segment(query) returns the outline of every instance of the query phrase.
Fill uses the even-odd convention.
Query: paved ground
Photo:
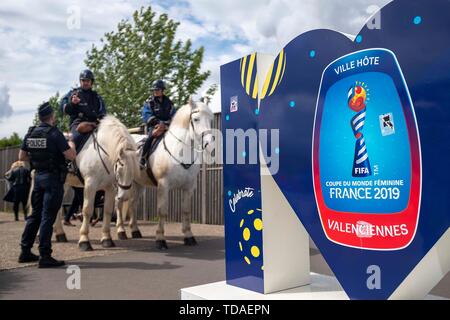
[[[74,254],[78,256],[68,264],[77,265],[81,268],[81,290],[69,290],[66,286],[68,275],[65,269],[38,269],[34,266],[23,267],[0,271],[0,299],[168,299],[178,299],[181,288],[223,280],[225,276],[223,227],[215,226],[193,225],[193,230],[199,243],[198,247],[187,247],[182,244],[179,224],[171,224],[167,227],[170,250],[161,253],[154,248],[154,224],[147,223],[141,228],[144,238],[140,240],[116,241],[118,248],[111,250],[101,250],[98,243],[94,242],[95,252],[86,254],[77,252],[76,245],[77,228],[68,229],[68,237],[74,241],[67,244],[56,244],[54,253],[60,258]],[[10,239],[20,237],[21,225],[5,221],[11,217],[0,213],[0,231],[2,235],[1,260],[3,269],[12,267],[16,258],[5,261],[5,236]],[[317,250],[311,248],[311,267],[313,272],[332,275],[331,271]],[[450,277],[448,274],[430,293],[450,298]],[[93,228],[93,234],[98,233],[100,228]],[[14,248],[11,244],[8,248]]]
[[[156,229],[156,223],[140,221],[139,226],[144,239],[122,240],[118,240],[115,227],[111,227],[111,234],[117,247],[109,249],[102,248],[100,243],[101,233],[101,223],[90,229],[90,238],[94,251],[90,252],[80,252],[77,247],[80,223],[78,221],[76,227],[64,227],[69,243],[53,243],[54,258],[68,260],[97,256],[103,256],[131,251],[145,251],[154,248],[154,237]],[[12,214],[0,212],[0,233],[1,237],[0,246],[0,270],[23,267],[27,265],[17,263],[17,258],[20,252],[19,241],[24,228],[24,223],[22,215],[19,222],[14,222]],[[223,237],[223,227],[209,225],[193,224],[192,229],[195,235],[201,236],[205,239],[215,239],[219,237]],[[165,232],[168,237],[169,243],[180,244],[184,243],[181,231],[181,224],[177,223],[166,224]],[[128,237],[132,237],[129,229],[127,229]],[[33,252],[38,253],[36,245]]]

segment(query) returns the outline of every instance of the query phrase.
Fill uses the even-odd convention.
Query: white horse
[[[190,98],[189,103],[180,108],[176,113],[164,137],[147,161],[151,169],[152,174],[141,168],[140,172],[133,187],[133,194],[128,205],[129,215],[136,222],[136,203],[142,193],[144,187],[157,187],[157,213],[159,222],[156,233],[156,243],[158,249],[168,249],[164,234],[164,226],[168,213],[169,191],[176,188],[183,190],[182,213],[182,231],[184,235],[184,244],[192,246],[197,244],[191,230],[190,200],[196,185],[196,181],[200,168],[204,150],[210,153],[214,150],[213,137],[211,129],[213,114],[206,104],[200,102],[194,103]],[[118,212],[117,231],[124,233],[122,212]],[[147,136],[141,135],[132,135],[138,143]]]
[[[89,229],[90,217],[94,209],[95,193],[100,190],[105,190],[101,244],[104,248],[115,246],[110,233],[111,215],[113,211],[115,198],[119,201],[128,201],[132,184],[139,171],[139,165],[136,156],[136,144],[126,128],[119,120],[112,116],[107,116],[101,120],[97,130],[92,134],[76,158],[76,162],[84,181],[84,185],[75,175],[68,175],[65,186],[84,187],[84,199],[82,211],[83,221],[80,231],[79,248],[83,251],[89,251],[93,250],[89,240]],[[66,240],[61,222],[60,214],[55,224],[55,230],[57,241]]]

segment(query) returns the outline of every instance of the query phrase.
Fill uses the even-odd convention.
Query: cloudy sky
[[[154,10],[160,13],[168,13],[171,18],[180,22],[177,37],[183,40],[192,39],[195,47],[205,46],[204,70],[211,70],[212,74],[199,93],[206,90],[212,83],[219,83],[219,66],[254,51],[275,54],[294,37],[308,30],[319,28],[329,28],[355,35],[371,15],[374,6],[383,6],[391,0],[215,0],[154,0],[150,1],[136,0],[54,0],[1,0],[0,7],[0,137],[9,136],[14,130],[23,136],[31,122],[37,105],[58,91],[63,93],[76,84],[79,71],[84,68],[83,62],[86,51],[99,42],[104,33],[114,30],[120,20],[130,18],[133,12],[143,6],[151,5]],[[218,99],[214,99],[213,109],[219,109]],[[79,13],[79,26],[74,18]]]

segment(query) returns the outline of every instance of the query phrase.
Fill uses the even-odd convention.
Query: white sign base
[[[338,282],[335,277],[311,273],[310,276],[311,284],[277,292],[268,294],[262,294],[233,286],[227,285],[225,281],[218,282],[187,288],[181,289],[180,294],[181,300],[348,300],[348,297]],[[431,295],[427,295],[425,300],[446,300],[445,298]]]

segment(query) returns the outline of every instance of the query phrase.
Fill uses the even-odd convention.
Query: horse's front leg
[[[116,247],[112,240],[110,231],[111,217],[114,208],[115,192],[114,188],[110,187],[105,190],[104,206],[103,213],[102,236],[101,241],[103,248],[107,248]]]
[[[85,181],[83,209],[82,208],[83,219],[82,225],[80,229],[79,247],[81,251],[92,251],[93,249],[90,243],[89,238],[89,228],[91,215],[94,209],[95,195],[97,190],[90,185],[89,181]]]
[[[128,204],[128,215],[130,219],[129,224],[132,234],[132,238],[135,239],[142,238],[142,235],[138,227],[137,220],[137,204],[143,190],[143,188],[135,183],[133,187],[134,188],[133,192],[130,197]]]
[[[124,215],[127,211],[129,206],[129,201],[125,201],[122,199],[116,199],[117,219],[116,224],[118,239],[121,240],[127,240],[127,235],[124,226]]]
[[[184,235],[184,244],[187,246],[193,246],[197,245],[197,242],[192,233],[191,228],[191,217],[190,206],[192,194],[192,190],[183,190],[182,197],[182,231]]]
[[[61,207],[58,212],[57,217],[53,226],[54,231],[56,240],[56,242],[60,243],[63,242],[68,242],[62,223],[63,217],[62,211],[63,213],[62,207]]]
[[[59,210],[53,227],[56,239],[56,242],[68,242],[63,226],[62,222],[63,220],[63,206],[61,206]],[[64,196],[66,195],[68,190],[68,186],[64,183]]]
[[[167,187],[163,184],[159,184],[157,191],[157,213],[159,221],[156,233],[156,245],[158,249],[163,250],[168,249],[168,248],[164,233],[164,225],[168,215],[168,205],[169,191]]]

